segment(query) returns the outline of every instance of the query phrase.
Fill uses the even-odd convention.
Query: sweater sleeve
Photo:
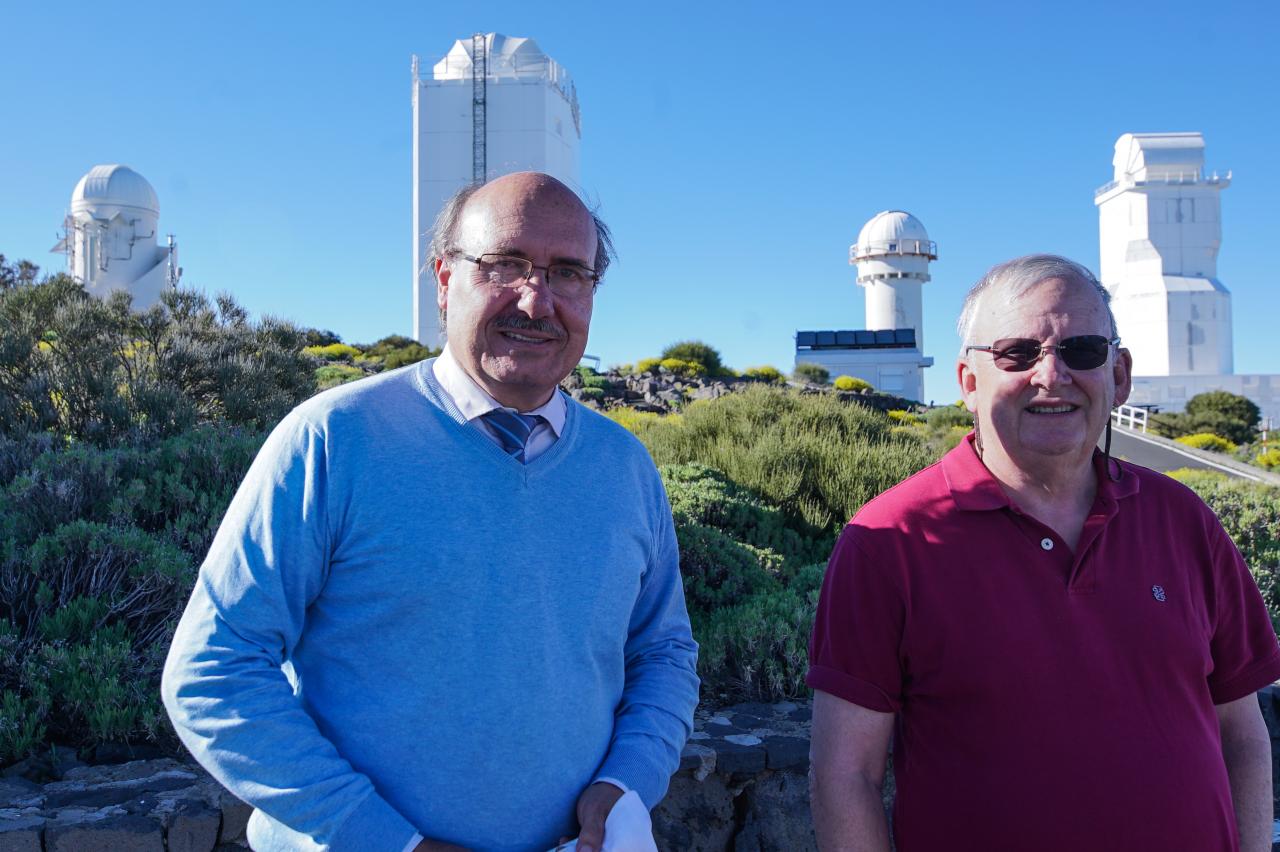
[[[401,851],[416,829],[378,794],[369,778],[356,771],[321,732],[297,698],[284,667],[304,631],[307,608],[324,586],[330,549],[327,464],[323,434],[295,413],[287,418],[269,436],[227,511],[179,624],[164,668],[162,697],[178,735],[196,759],[232,792],[283,826],[337,852],[348,849]]]
[[[679,570],[679,554],[669,505],[659,483],[653,547],[630,622],[625,651],[625,686],[615,717],[614,731],[608,753],[596,777],[618,780],[637,793],[650,810],[665,796],[670,777],[678,768],[681,751],[692,729],[693,713],[698,700],[699,681],[696,672],[697,646],[692,637]]]

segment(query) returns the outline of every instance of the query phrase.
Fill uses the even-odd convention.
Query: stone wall
[[[653,813],[654,833],[662,852],[805,852],[816,849],[808,802],[808,755],[811,710],[808,703],[783,702],[775,704],[747,703],[719,710],[699,711],[694,731],[666,798]],[[59,771],[60,779],[40,786],[9,770],[0,781],[0,852],[126,852],[169,849],[184,852],[238,852],[245,847],[245,828],[250,810],[197,767],[167,758],[103,766],[84,766],[73,761]],[[1271,735],[1276,801],[1280,804],[1280,689],[1265,688],[1258,696]],[[885,808],[892,807],[893,789],[891,774],[884,793]]]

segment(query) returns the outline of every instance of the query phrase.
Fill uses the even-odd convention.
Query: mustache
[[[516,314],[500,317],[494,321],[495,327],[499,329],[505,329],[535,331],[544,334],[550,335],[558,339],[563,339],[566,335],[563,329],[546,319],[536,319]]]

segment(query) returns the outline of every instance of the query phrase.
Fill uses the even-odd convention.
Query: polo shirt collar
[[[495,409],[506,408],[487,393],[469,376],[452,354],[448,343],[432,365],[433,374],[443,390],[452,400],[465,419],[469,422]],[[567,414],[567,408],[562,394],[554,391],[548,402],[532,410],[518,413],[536,415],[541,415],[557,437],[562,434]]]
[[[942,470],[956,508],[969,511],[988,511],[1012,506],[1006,493],[978,456],[974,444],[974,433],[971,432],[952,450],[941,459]],[[1099,486],[1095,501],[1095,506],[1104,506],[1138,493],[1139,483],[1137,474],[1124,463],[1114,459],[1110,462],[1111,472],[1122,471],[1120,481],[1114,481],[1108,473],[1106,460],[1101,451],[1095,449],[1092,461]]]

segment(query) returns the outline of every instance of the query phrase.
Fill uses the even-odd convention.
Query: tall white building
[[[461,187],[516,171],[531,170],[544,172],[577,189],[579,182],[580,113],[575,88],[567,71],[540,50],[534,40],[489,33],[458,40],[447,54],[425,74],[416,55],[412,60],[413,150],[413,337],[425,345],[440,346],[435,278],[427,265],[433,222],[444,202]]]
[[[1201,133],[1125,133],[1115,143],[1113,180],[1096,191],[1100,232],[1100,279],[1110,292],[1119,333],[1134,359],[1134,387],[1129,403],[1179,412],[1193,395],[1210,390],[1225,390],[1251,398],[1272,419],[1280,422],[1280,375],[1234,375],[1231,294],[1217,276],[1217,258],[1222,239],[1220,192],[1230,185],[1231,175],[1204,170],[1204,141]]]
[[[814,363],[826,368],[832,376],[847,375],[866,380],[876,389],[918,401],[923,401],[923,369],[932,365],[934,359],[923,356],[922,285],[930,280],[929,263],[937,258],[937,250],[920,221],[905,211],[882,211],[864,225],[849,252],[849,264],[857,266],[857,284],[865,289],[865,330],[798,331],[796,335],[796,363]]]
[[[170,236],[166,246],[157,246],[159,205],[156,193],[147,180],[126,165],[97,165],[79,180],[72,193],[69,212],[64,221],[64,236],[51,251],[67,255],[67,272],[93,295],[104,297],[115,289],[130,292],[134,308],[145,309],[155,305],[164,289],[176,287],[181,271],[177,266],[176,244]]]

